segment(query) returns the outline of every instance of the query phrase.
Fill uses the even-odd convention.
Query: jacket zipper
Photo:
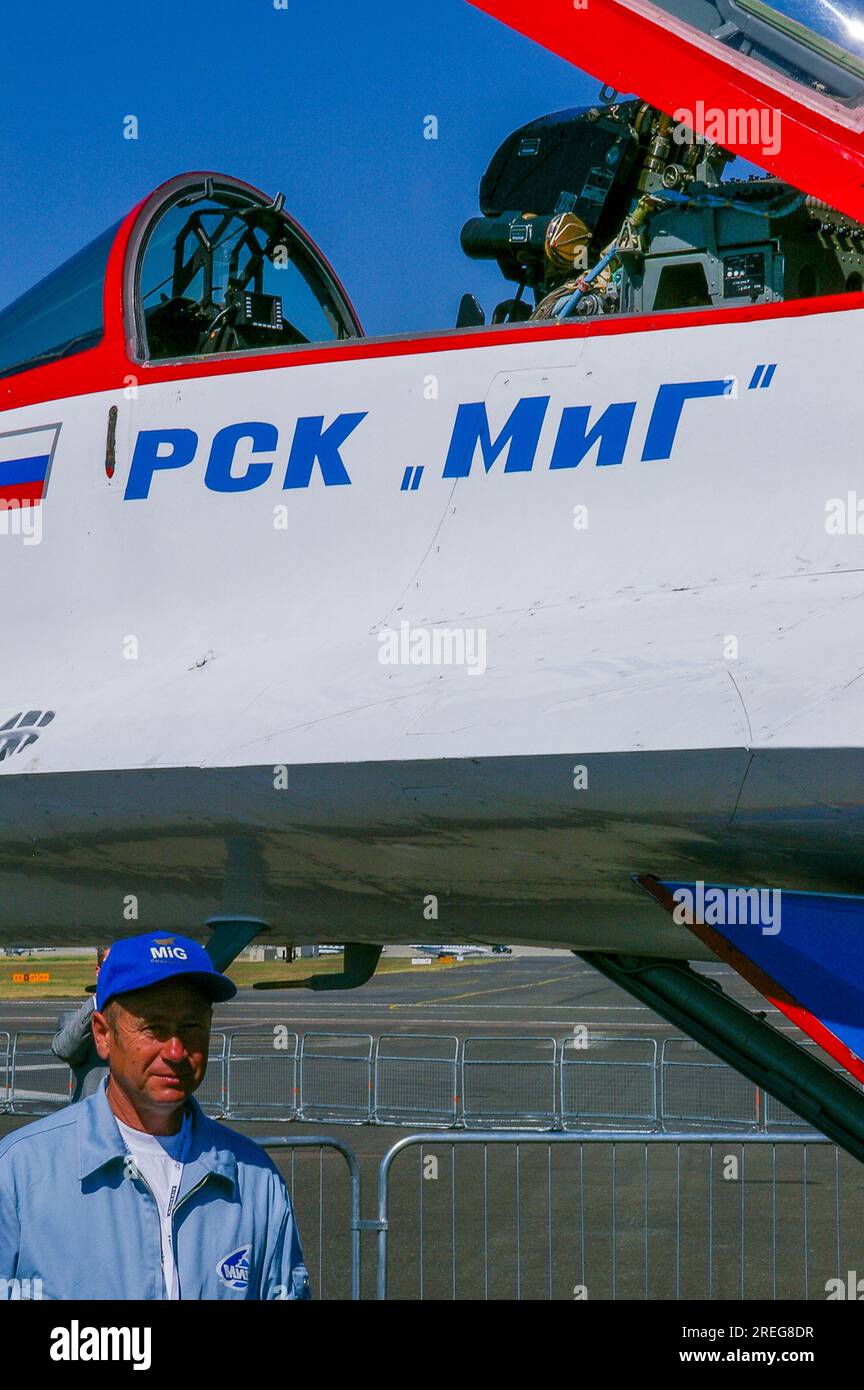
[[[171,1228],[172,1250],[176,1251],[176,1235],[174,1223],[176,1213],[188,1199],[204,1186],[210,1174],[208,1173],[176,1203],[171,1214]],[[160,1246],[163,1289],[167,1295],[167,1285],[164,1272],[164,1251],[162,1251],[161,1224],[159,1217],[158,1204],[150,1187],[140,1170],[136,1165],[137,1177],[140,1181],[151,1198],[156,1209],[160,1232],[159,1242]],[[179,1269],[175,1253],[174,1259],[175,1275],[179,1285]]]
[[[178,1301],[182,1301],[182,1288],[179,1288],[179,1267],[176,1255],[176,1242],[175,1219],[180,1207],[199,1190],[204,1186],[211,1174],[208,1172],[196,1185],[187,1192],[181,1200],[176,1203],[171,1214],[171,1230],[172,1248],[174,1256],[175,1277],[177,1281],[180,1297]]]
[[[158,1204],[150,1187],[137,1164],[135,1166],[137,1178],[142,1184],[152,1201],[157,1214],[157,1222],[159,1226],[160,1264],[161,1271],[163,1292],[167,1292],[167,1289],[164,1272],[164,1253],[162,1249],[161,1222],[159,1216]],[[172,1227],[172,1240],[173,1238],[173,1225]]]

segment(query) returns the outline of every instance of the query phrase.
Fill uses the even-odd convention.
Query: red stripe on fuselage
[[[44,486],[44,480],[33,481],[0,487],[0,511],[8,503],[13,502],[17,504],[36,505],[42,501]]]
[[[106,391],[123,391],[131,381],[140,386],[251,372],[449,352],[465,352],[481,348],[553,343],[584,338],[609,337],[723,325],[781,320],[864,310],[864,291],[850,294],[727,309],[702,309],[656,315],[611,316],[582,323],[551,326],[545,321],[534,326],[437,333],[405,337],[352,340],[330,345],[318,344],[296,350],[155,365],[133,362],[106,338],[101,346],[57,363],[45,365],[0,382],[0,410]]]

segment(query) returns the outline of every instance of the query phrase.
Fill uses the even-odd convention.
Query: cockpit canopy
[[[864,29],[859,6],[846,0],[838,5],[828,0],[746,0],[653,0],[662,11],[704,35],[788,78],[810,93],[831,98],[851,108],[859,107],[864,99]]]
[[[269,203],[238,185],[209,179],[193,188],[184,183],[162,204],[143,232],[138,249],[130,246],[139,358],[146,360],[173,359],[228,352],[248,352],[356,337],[360,332],[347,303],[312,244],[283,213],[281,196]]]
[[[324,258],[299,226],[284,212],[282,195],[273,200],[230,178],[184,176],[165,185],[144,205],[133,227],[126,251],[123,284],[124,325],[119,325],[132,362],[200,359],[219,354],[251,354],[357,337],[362,331],[348,300]],[[116,224],[0,313],[0,376],[14,375],[97,346],[105,335],[105,285],[110,253],[123,223]]]

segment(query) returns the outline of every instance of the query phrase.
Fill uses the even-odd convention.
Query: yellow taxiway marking
[[[554,977],[538,981],[533,981],[521,984],[498,987],[446,996],[432,1000],[419,1001],[413,1004],[401,1003],[395,1003],[388,1006],[393,1010],[403,1008],[416,1008],[437,1005],[490,993],[514,991],[527,988],[535,988],[539,985],[573,979],[571,974],[566,976]]]

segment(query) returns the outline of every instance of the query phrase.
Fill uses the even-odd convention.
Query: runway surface
[[[359,990],[336,994],[294,990],[257,992],[243,989],[232,1003],[215,1008],[214,1028],[236,1032],[251,1031],[283,1024],[300,1031],[339,1030],[457,1032],[461,1036],[541,1031],[562,1039],[578,1024],[617,1033],[661,1037],[675,1031],[656,1015],[594,971],[567,954],[519,956],[448,969],[376,976]],[[77,1001],[0,1001],[0,1029],[36,1031],[53,1028],[58,1015]],[[721,980],[726,991],[748,1007],[765,1009],[774,1025],[795,1031],[733,972],[719,965],[699,965],[699,971]]]

